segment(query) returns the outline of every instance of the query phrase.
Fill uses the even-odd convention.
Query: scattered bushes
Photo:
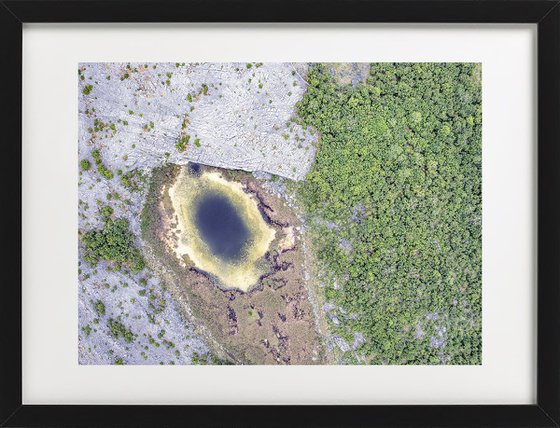
[[[100,152],[98,149],[94,149],[91,153],[98,171],[101,175],[107,179],[112,179],[114,176],[113,172],[106,168],[102,161]]]
[[[127,329],[124,324],[119,321],[113,319],[109,319],[108,322],[109,331],[110,335],[114,337],[114,338],[118,338],[122,337],[126,343],[132,343],[135,337],[131,330]]]
[[[91,326],[87,325],[84,328],[83,326],[81,330],[85,333],[86,337],[89,337],[90,333],[91,335],[92,330]]]
[[[145,181],[146,177],[142,174],[140,170],[135,169],[121,175],[121,183],[126,187],[132,191],[136,191],[140,190],[141,186]]]

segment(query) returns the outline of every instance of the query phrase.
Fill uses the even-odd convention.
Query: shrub
[[[177,150],[181,153],[185,151],[191,136],[187,135],[182,137],[181,136],[176,146]]]
[[[103,220],[106,221],[111,217],[114,211],[112,207],[107,205],[108,206],[104,206],[100,209],[100,213]]]
[[[134,340],[134,335],[131,330],[127,329],[124,324],[119,321],[113,319],[109,319],[108,322],[109,332],[112,337],[118,338],[122,337],[126,343],[132,343]]]
[[[95,304],[95,308],[98,315],[103,316],[105,315],[106,311],[106,309],[104,303],[100,300],[98,300]]]
[[[144,175],[137,169],[135,169],[121,175],[121,183],[126,187],[132,191],[136,191],[140,190],[141,186],[145,179]]]
[[[101,175],[107,179],[112,179],[114,176],[113,172],[106,168],[102,161],[100,152],[98,149],[94,149],[91,153],[97,168],[97,170]]]
[[[121,218],[116,220],[110,219],[107,220],[103,229],[89,231],[82,236],[82,241],[84,244],[84,259],[94,266],[101,260],[106,260],[114,263],[118,266],[125,265],[131,269],[135,274],[144,268],[144,260],[139,250],[134,244],[134,237],[129,228],[128,220]]]
[[[91,169],[91,164],[89,160],[85,159],[84,159],[82,160],[81,160],[80,164],[82,171],[87,171]]]

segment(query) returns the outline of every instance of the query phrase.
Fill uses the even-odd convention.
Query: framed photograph
[[[560,240],[558,195],[560,191],[560,14],[559,1],[314,1],[95,1],[11,1],[0,4],[0,38],[3,49],[4,188],[10,203],[4,210],[5,272],[1,315],[4,329],[0,374],[0,426],[227,426],[378,427],[385,426],[560,427]]]

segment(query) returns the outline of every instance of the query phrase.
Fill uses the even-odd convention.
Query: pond
[[[177,221],[174,233],[177,239],[173,244],[173,250],[178,259],[188,268],[194,267],[215,277],[221,287],[227,289],[236,288],[246,292],[257,284],[262,275],[269,271],[270,265],[265,256],[276,235],[274,227],[266,222],[261,212],[258,199],[246,191],[242,183],[233,179],[229,179],[217,169],[195,165],[182,167],[168,193]]]
[[[223,195],[210,193],[202,196],[196,205],[195,224],[202,238],[214,254],[223,260],[230,261],[238,261],[242,259],[245,248],[250,236],[250,232],[247,226],[228,197]]]

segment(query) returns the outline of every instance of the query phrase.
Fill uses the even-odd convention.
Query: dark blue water
[[[209,194],[203,196],[200,201],[196,204],[195,224],[199,231],[202,238],[214,254],[220,258],[227,261],[236,261],[242,258],[245,245],[250,237],[250,232],[247,226],[236,210],[234,206],[227,197],[217,194]]]
[[[200,176],[201,171],[202,167],[200,164],[192,162],[189,162],[188,164],[189,172],[194,176]]]

